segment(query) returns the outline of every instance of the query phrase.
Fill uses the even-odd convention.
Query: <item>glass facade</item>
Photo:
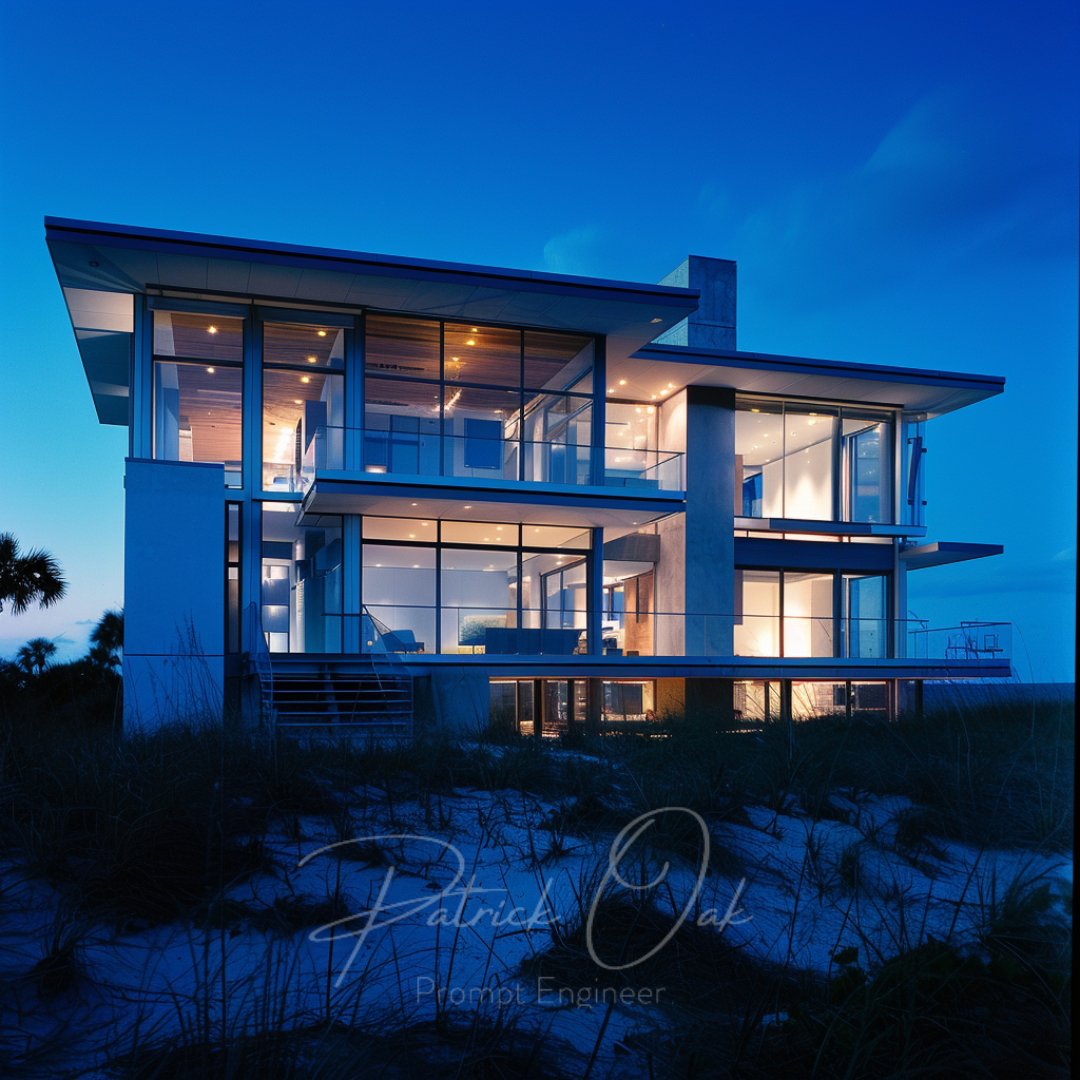
[[[237,317],[155,310],[153,315],[153,457],[169,461],[223,463],[225,470],[226,486],[242,487],[243,381],[243,320]]]
[[[262,503],[261,550],[261,587],[260,594],[262,626],[270,652],[315,653],[336,653],[341,651],[342,571],[342,531],[340,518],[323,516],[315,526],[296,524],[298,504],[284,502]]]
[[[599,416],[592,379],[595,342],[592,336],[372,313],[350,316],[255,309],[251,316],[168,309],[164,300],[152,310],[152,453],[164,460],[223,463],[228,487],[246,487],[264,502],[248,542],[261,559],[260,601],[267,640],[276,652],[336,652],[386,635],[400,653],[567,655],[588,651],[589,605],[600,605],[598,651],[609,656],[677,652],[689,642],[686,615],[657,609],[655,563],[604,560],[602,582],[590,576],[590,533],[581,527],[356,515],[362,538],[345,553],[343,518],[323,516],[299,525],[298,502],[315,468],[344,468],[347,399],[364,408],[351,463],[369,472],[582,485],[603,482],[639,483],[656,470],[663,404],[604,399],[602,452],[592,445]],[[904,417],[902,454],[896,451],[896,415],[888,410],[746,398],[736,405],[736,514],[745,517],[816,521],[893,522],[898,504],[921,514],[922,416]],[[889,576],[776,569],[736,569],[736,610],[695,616],[734,629],[734,654],[749,656],[886,658],[890,653]],[[241,645],[240,504],[228,512],[226,648],[235,653]],[[612,711],[626,716],[651,710],[630,708],[637,690],[612,689]],[[343,612],[343,571],[348,561],[361,599]],[[361,366],[356,385],[346,386],[346,359]],[[893,542],[887,537],[859,537],[859,542]],[[245,422],[245,393],[255,404]],[[255,460],[244,462],[245,438]],[[824,539],[792,532],[789,539]]]
[[[593,405],[591,389],[584,393],[582,380],[591,371],[594,343],[588,336],[368,314],[364,332],[364,469],[375,472],[574,483],[587,482],[591,465],[591,421]]]
[[[888,612],[888,575],[855,575],[808,571],[736,569],[735,573],[736,609],[734,632],[734,652],[736,656],[884,658],[890,655]]]
[[[263,363],[262,486],[264,490],[300,492],[305,458],[318,451],[318,467],[341,467],[344,418],[344,377],[340,373],[344,367],[344,328],[296,323],[264,323],[263,328]]]
[[[893,478],[895,473],[894,414],[886,411],[796,402],[778,402],[739,397],[736,415],[736,505],[740,516],[752,518],[784,518],[793,520],[891,523],[896,520]]]

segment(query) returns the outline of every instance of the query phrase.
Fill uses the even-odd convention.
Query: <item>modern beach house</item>
[[[927,421],[1002,392],[1004,380],[992,376],[761,354],[736,348],[736,264],[693,255],[655,285],[47,218],[46,235],[100,423],[127,427],[124,694],[125,724],[140,728],[199,713],[241,723],[400,734],[426,721],[467,732],[494,722],[528,735],[643,727],[668,714],[695,714],[728,724],[826,714],[877,719],[920,708],[922,681],[1010,676],[1009,624],[964,621],[938,630],[908,616],[908,573],[1000,553],[1001,546],[930,538],[926,519]]]

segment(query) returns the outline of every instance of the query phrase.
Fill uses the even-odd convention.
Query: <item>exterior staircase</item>
[[[276,728],[328,733],[359,734],[383,737],[407,736],[411,733],[413,714],[413,688],[411,676],[403,671],[380,670],[379,662],[367,654],[347,658],[293,657],[272,658],[273,680],[271,710]]]
[[[248,638],[253,647],[247,658],[247,672],[256,682],[260,707],[259,723],[265,729],[286,731],[301,736],[408,738],[412,735],[414,708],[413,679],[399,656],[382,648],[381,631],[376,627],[370,652],[344,655],[269,654],[256,605],[248,607]]]

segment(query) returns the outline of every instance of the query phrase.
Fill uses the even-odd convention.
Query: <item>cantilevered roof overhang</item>
[[[998,376],[863,364],[758,353],[651,344],[640,349],[630,358],[614,358],[609,365],[608,382],[627,380],[619,394],[642,400],[658,400],[688,385],[731,388],[745,393],[882,405],[928,414],[931,418],[1002,393],[1005,379]]]
[[[131,293],[146,293],[218,300],[251,299],[279,305],[349,309],[372,308],[425,315],[606,335],[608,358],[626,357],[696,309],[699,293],[692,289],[337,250],[48,217],[45,221],[47,242],[68,306],[101,421],[107,423],[127,423],[126,370],[130,353]]]
[[[902,548],[899,555],[900,559],[909,570],[921,569],[1000,555],[1004,550],[1003,545],[979,543],[936,541]]]
[[[537,483],[520,484],[471,478],[407,477],[385,474],[331,470],[319,472],[300,505],[302,517],[323,515],[358,514],[395,517],[463,519],[475,521],[508,522],[574,527],[629,527],[643,525],[686,509],[684,492]]]

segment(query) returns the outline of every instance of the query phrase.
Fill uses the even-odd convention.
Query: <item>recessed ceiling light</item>
[[[750,411],[753,413],[760,413],[760,409],[758,408],[752,408]]]
[[[486,542],[490,542],[490,537],[485,536],[485,537],[481,538]]]
[[[476,342],[474,338],[467,338],[465,344],[468,346],[475,346]]]
[[[478,331],[478,327],[473,326],[472,328],[471,326],[471,332],[473,333],[477,333]]]
[[[311,364],[317,363],[317,356],[313,355],[309,355],[307,358],[307,362]]]
[[[662,388],[658,393],[662,396],[666,395],[669,392],[668,388]]]
[[[215,372],[215,368],[213,367],[207,367],[206,370],[208,374],[214,374]]]
[[[656,400],[657,396],[656,394],[652,394],[651,396],[651,400]]]
[[[324,329],[318,329],[317,333],[319,337],[326,337],[328,332]]]
[[[612,387],[608,387],[607,392],[609,395],[614,393],[614,388]]]
[[[294,399],[294,404],[297,405],[302,405],[303,403],[302,399]]]
[[[306,384],[310,383],[310,377],[305,375],[300,378],[301,383]]]
[[[463,508],[466,510],[471,510],[473,505],[469,504],[471,505],[465,505]]]
[[[407,535],[409,539],[413,539],[417,538],[415,533],[411,533]]]
[[[648,406],[647,408],[647,412],[651,415],[655,413],[655,407],[653,406]]]
[[[429,526],[429,522],[425,521],[422,521],[421,524],[422,527],[427,527]]]
[[[207,328],[207,332],[212,335],[216,334],[218,333],[218,329],[216,325],[211,324]]]
[[[657,324],[663,321],[661,317],[654,317],[649,321],[653,324]]]
[[[622,379],[618,380],[618,386],[623,386],[627,385],[627,380],[626,379]]]

